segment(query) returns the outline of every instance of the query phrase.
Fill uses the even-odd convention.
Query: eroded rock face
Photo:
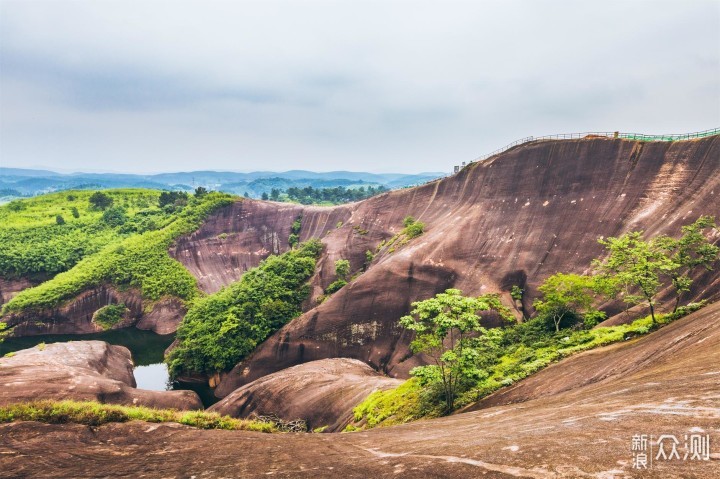
[[[84,292],[55,308],[43,310],[7,314],[1,319],[13,328],[12,335],[17,337],[47,334],[80,334],[100,332],[104,330],[103,326],[93,321],[93,315],[99,309],[109,304],[124,304],[128,310],[120,321],[109,329],[117,329],[135,326],[144,330],[150,330],[159,334],[167,334],[175,332],[186,311],[181,301],[175,298],[168,298],[158,301],[150,312],[145,312],[141,293],[134,289],[121,290],[109,285],[103,285]]]
[[[605,138],[534,142],[519,146],[484,163],[472,164],[457,175],[416,188],[395,191],[349,206],[351,214],[341,228],[331,230],[321,238],[326,248],[313,281],[315,297],[334,279],[334,260],[341,258],[350,259],[353,273],[362,271],[367,250],[375,251],[380,241],[389,239],[403,228],[403,217],[410,215],[427,224],[423,235],[405,245],[376,256],[367,271],[320,305],[308,304],[309,309],[262,344],[253,355],[228,374],[215,392],[220,398],[240,386],[265,375],[299,363],[331,357],[352,357],[363,361],[393,377],[405,377],[421,358],[409,356],[408,347],[411,336],[397,326],[398,319],[409,311],[411,302],[431,296],[451,286],[471,295],[500,291],[507,305],[514,304],[508,293],[514,284],[524,289],[523,308],[530,313],[542,280],[557,272],[586,273],[591,261],[603,253],[597,239],[642,229],[650,236],[679,233],[679,228],[704,214],[720,217],[720,136],[698,140],[678,142],[639,142]],[[700,274],[684,301],[702,298],[720,300],[720,268]],[[312,232],[303,230],[300,238],[309,238]],[[711,239],[720,243],[720,235]]]
[[[720,361],[720,303],[690,315],[648,336],[597,350],[595,361],[586,354],[567,358],[527,381],[549,386],[542,394],[523,395],[523,403],[497,405],[448,417],[347,434],[265,434],[236,431],[197,430],[173,424],[123,423],[91,428],[79,425],[52,425],[29,422],[0,425],[0,477],[105,477],[121,472],[132,477],[186,477],[379,478],[390,477],[417,478],[605,478],[638,477],[659,479],[691,477],[705,479],[720,478],[717,444],[720,407],[717,378]],[[632,468],[632,437],[638,434],[677,436],[681,455],[685,434],[710,434],[710,461],[655,460],[650,469],[641,471]],[[551,390],[554,383],[561,383],[564,390]],[[52,457],[52,468],[41,458]],[[627,362],[644,357],[648,360]]]
[[[301,419],[305,421],[310,429],[325,427],[327,432],[341,431],[350,422],[353,413],[352,409],[374,391],[397,387],[402,381],[385,377],[361,361],[344,358],[337,358],[309,362],[268,375],[238,389],[210,408],[211,411],[240,418],[247,418],[256,415],[274,415],[286,421]]]
[[[132,370],[133,364],[129,350],[100,341],[75,341],[63,343],[55,343],[20,351],[9,357],[0,358],[0,405],[42,399],[92,400],[110,404],[139,405],[159,408],[202,409],[202,404],[194,391],[154,391],[137,389]]]
[[[23,290],[34,286],[34,283],[29,280],[24,278],[12,279],[0,278],[0,306],[8,302],[16,295]]]
[[[216,292],[223,286],[238,280],[245,271],[256,266],[270,254],[280,254],[289,250],[288,240],[293,222],[302,216],[302,239],[322,237],[349,218],[353,206],[341,206],[333,208],[256,201],[245,199],[219,211],[206,220],[199,230],[177,240],[175,246],[170,249],[170,254],[184,265],[197,279],[200,288],[207,293]]]

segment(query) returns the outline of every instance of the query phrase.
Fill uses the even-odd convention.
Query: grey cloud
[[[720,125],[720,50],[720,4],[714,1],[634,2],[523,1],[377,1],[355,2],[307,1],[232,2],[22,1],[0,0],[0,162],[3,166],[60,165],[71,169],[98,168],[98,162],[115,171],[156,171],[199,168],[230,169],[342,169],[428,171],[447,169],[524,136],[589,130],[692,131]]]

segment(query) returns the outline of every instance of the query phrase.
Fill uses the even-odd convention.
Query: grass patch
[[[379,426],[388,426],[400,424],[423,418],[436,417],[440,413],[427,408],[422,396],[423,390],[418,380],[413,378],[407,381],[396,388],[383,391],[377,391],[370,394],[366,399],[353,409],[354,416],[353,421],[345,428],[345,432],[349,432]]]
[[[100,325],[105,331],[118,323],[123,319],[123,316],[128,310],[123,303],[118,304],[113,304],[107,305],[97,310],[93,315],[92,321]]]
[[[34,421],[51,424],[66,424],[70,423],[94,426],[110,423],[120,423],[136,420],[157,423],[174,422],[201,429],[244,430],[262,432],[278,432],[274,423],[251,420],[238,419],[202,411],[178,411],[170,409],[156,409],[140,406],[126,406],[103,404],[92,401],[63,401],[41,400],[0,406],[0,423],[6,423],[18,421]]]

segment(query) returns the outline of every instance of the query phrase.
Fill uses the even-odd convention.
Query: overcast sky
[[[418,172],[447,170],[524,136],[597,130],[654,133],[690,132],[720,126],[720,1],[678,0],[670,2],[650,1],[374,1],[78,1],[0,0],[0,166],[95,171],[151,172],[207,169],[244,171],[293,169]]]

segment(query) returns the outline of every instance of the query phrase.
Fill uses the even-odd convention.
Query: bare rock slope
[[[287,421],[301,419],[305,421],[309,429],[322,428],[328,432],[341,431],[352,420],[353,408],[374,391],[397,387],[402,381],[385,377],[360,361],[346,358],[337,358],[309,362],[268,375],[239,388],[209,409],[213,411],[235,417],[246,418],[255,415],[273,415]]]
[[[338,258],[350,259],[353,272],[361,275],[322,304],[307,302],[304,314],[270,337],[255,353],[226,376],[215,392],[220,397],[264,375],[304,362],[333,357],[357,358],[394,377],[405,377],[419,359],[408,355],[409,335],[398,327],[397,319],[408,312],[411,301],[424,299],[452,286],[471,294],[501,291],[507,304],[512,304],[508,291],[514,284],[524,289],[523,307],[529,311],[539,284],[554,272],[584,272],[592,259],[603,253],[597,239],[642,229],[650,236],[661,234],[677,235],[681,226],[704,214],[720,216],[720,136],[703,139],[677,142],[643,142],[602,138],[530,142],[484,162],[470,165],[457,175],[416,188],[395,191],[355,204],[334,208],[302,207],[252,201],[239,201],[209,221],[199,232],[179,242],[174,254],[211,290],[239,276],[243,268],[257,264],[267,253],[284,251],[292,220],[303,216],[301,240],[319,236],[327,247],[313,282],[315,298],[335,279],[333,264]],[[686,300],[720,298],[720,273],[717,269],[699,276]],[[403,245],[377,248],[402,230],[405,216],[412,216],[425,223],[425,233]],[[367,250],[378,253],[369,265],[365,265]],[[214,256],[213,243],[223,241],[222,249]]]
[[[131,405],[140,405],[159,408],[202,409],[202,404],[194,391],[154,391],[137,389],[132,370],[133,365],[129,350],[123,347],[110,345],[102,341],[78,341],[63,343],[54,343],[20,351],[9,357],[0,358],[0,404],[6,404],[44,399],[63,400],[92,400],[104,403]]]
[[[118,475],[157,477],[346,477],[355,478],[382,477],[594,478],[715,478],[720,476],[720,398],[717,379],[720,371],[720,304],[715,304],[645,337],[571,357],[497,396],[523,390],[523,384],[562,384],[542,391],[524,390],[515,404],[490,405],[482,410],[365,432],[344,434],[273,434],[195,430],[177,425],[152,425],[140,422],[99,427],[48,425],[29,422],[0,425],[0,477],[93,477]],[[679,453],[684,454],[684,435],[709,434],[711,438],[708,461],[655,460],[649,470],[639,471],[632,469],[632,437],[637,434],[653,435],[655,453],[659,435],[673,435],[681,441]]]

